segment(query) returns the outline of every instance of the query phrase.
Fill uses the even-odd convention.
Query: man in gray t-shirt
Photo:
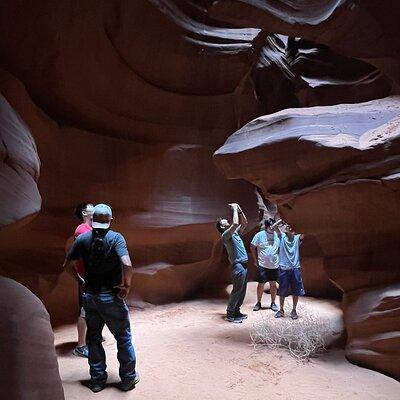
[[[246,293],[247,281],[247,269],[246,265],[248,258],[246,250],[240,234],[242,234],[247,224],[247,219],[243,212],[238,204],[234,203],[228,205],[232,208],[232,221],[231,225],[226,219],[221,218],[217,219],[216,228],[222,235],[222,240],[227,251],[229,260],[232,266],[232,279],[233,287],[228,302],[226,320],[229,322],[240,323],[248,316],[240,312],[240,308],[243,302]]]

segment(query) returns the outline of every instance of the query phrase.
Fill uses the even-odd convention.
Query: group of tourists
[[[118,387],[124,391],[132,390],[139,381],[139,375],[136,369],[136,357],[132,342],[128,307],[125,302],[130,290],[133,272],[132,265],[125,239],[121,234],[110,229],[113,218],[111,208],[105,204],[80,203],[75,213],[82,223],[76,228],[74,236],[75,240],[64,261],[64,267],[78,283],[79,292],[78,343],[73,351],[75,355],[88,358],[91,377],[89,387],[94,393],[105,389],[107,379],[106,358],[103,346],[102,330],[106,324],[117,341],[120,381]],[[262,309],[261,302],[266,281],[270,283],[271,301],[270,309],[276,312],[275,318],[284,317],[284,300],[289,294],[293,295],[292,319],[298,319],[296,308],[299,295],[305,295],[300,270],[299,247],[302,237],[293,233],[288,225],[279,220],[267,219],[264,223],[264,229],[257,233],[251,242],[250,250],[257,267],[257,302],[252,310],[257,311]],[[216,226],[221,234],[232,268],[232,279],[233,287],[229,297],[226,316],[227,322],[240,323],[248,317],[240,311],[246,292],[248,255],[241,237],[247,225],[247,218],[239,205],[232,202],[232,222],[222,218],[218,219]],[[280,309],[276,306],[277,282],[279,282]]]
[[[265,220],[263,229],[255,235],[250,244],[250,251],[257,269],[256,279],[258,283],[257,290],[257,301],[252,311],[258,311],[262,309],[261,302],[265,287],[265,283],[269,281],[271,298],[270,309],[276,313],[274,317],[279,318],[285,317],[284,305],[286,296],[293,295],[293,305],[290,316],[294,320],[298,319],[297,309],[298,297],[305,294],[301,274],[299,250],[303,235],[294,233],[289,225],[281,220],[276,221],[270,218]],[[217,230],[221,233],[223,242],[228,254],[228,258],[232,268],[232,290],[228,302],[226,317],[227,322],[240,323],[248,317],[240,311],[246,293],[247,283],[247,271],[248,255],[241,236],[245,231],[247,224],[247,219],[239,204],[232,203],[228,205],[232,210],[232,222],[220,217],[216,223]],[[279,283],[279,310],[275,302],[277,294],[277,283]]]

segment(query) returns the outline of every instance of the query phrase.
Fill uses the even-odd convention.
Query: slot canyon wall
[[[236,200],[248,211],[252,229],[246,240],[256,231],[260,206],[254,187],[260,188],[267,201],[278,202],[280,213],[308,236],[303,251],[304,278],[309,294],[336,298],[340,292],[331,282],[344,291],[349,359],[398,377],[385,346],[389,343],[398,346],[393,314],[398,276],[389,251],[383,258],[386,237],[392,247],[397,226],[393,217],[385,224],[383,217],[396,210],[396,147],[386,145],[396,133],[397,97],[393,97],[365,106],[335,106],[339,104],[368,102],[398,93],[400,77],[399,64],[398,6],[389,1],[301,0],[295,8],[292,1],[230,0],[159,0],[19,1],[3,0],[0,11],[0,72],[1,162],[0,273],[25,285],[43,301],[54,322],[73,320],[76,316],[76,287],[61,269],[66,243],[77,223],[72,216],[73,205],[83,200],[109,203],[115,211],[115,228],[126,236],[136,267],[132,299],[155,303],[178,301],[197,294],[217,293],[228,280],[227,260],[214,227],[216,217],[227,214],[226,203]],[[355,145],[361,136],[381,126],[388,138],[378,140],[371,151]],[[360,189],[349,189],[354,201],[337,189],[335,173],[361,181]],[[332,136],[314,128],[306,142],[299,139],[320,114],[328,113],[322,125]],[[331,195],[336,201],[332,229],[322,216]],[[277,122],[272,135],[262,122],[280,112],[291,116]],[[329,179],[324,188],[332,192],[322,194],[312,186]],[[364,299],[373,285],[377,301],[373,304]],[[293,155],[306,148],[301,160],[305,166],[300,168]],[[376,197],[372,215],[368,214],[368,201]],[[339,119],[346,109],[356,120]],[[392,175],[373,185],[367,179],[388,176]],[[252,123],[228,139],[231,134],[254,119]],[[333,106],[333,111],[324,111],[317,106]],[[335,130],[336,119],[340,120],[342,131]],[[215,157],[216,167],[211,156],[228,140]],[[363,210],[362,221],[353,208]],[[293,109],[304,111],[299,118]]]
[[[400,139],[400,96],[398,96],[400,48],[397,21],[400,15],[399,7],[392,2],[317,2],[313,11],[291,9],[289,2],[263,2],[237,1],[234,8],[228,8],[225,2],[220,2],[216,15],[229,15],[227,20],[250,26],[255,25],[302,37],[296,40],[299,45],[294,66],[312,86],[318,84],[306,93],[302,88],[297,96],[302,106],[315,106],[304,108],[290,108],[255,119],[233,134],[214,155],[215,162],[229,179],[245,179],[259,187],[266,198],[277,204],[280,215],[298,230],[315,240],[329,278],[343,291],[344,318],[348,335],[346,354],[351,361],[400,379],[400,369],[398,363],[400,338],[399,331],[400,279],[398,235],[400,223],[397,213],[400,203],[399,181]],[[374,77],[358,94],[337,92],[338,86],[324,88],[315,79],[328,82],[319,66],[301,62],[301,57],[313,57],[314,51],[303,51],[310,46],[301,44],[315,39],[345,57],[354,57],[376,67],[374,71],[365,69],[366,74],[359,83]],[[342,59],[341,68],[328,75],[338,82],[339,75],[351,76],[351,72],[343,66],[351,66]],[[382,99],[378,92],[388,85],[387,79],[391,80],[389,93],[393,95]],[[364,103],[358,101],[373,93],[376,100]],[[331,101],[335,97],[353,105]],[[354,65],[356,71],[362,71],[364,67]],[[350,102],[349,97],[358,99]]]

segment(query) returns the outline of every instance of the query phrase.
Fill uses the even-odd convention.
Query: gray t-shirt
[[[288,237],[285,232],[281,234],[279,253],[279,265],[281,269],[285,270],[289,270],[295,268],[300,268],[300,260],[299,251],[300,239],[301,235],[299,234],[294,235],[293,239],[290,241]]]
[[[227,251],[229,260],[231,264],[239,263],[243,263],[248,261],[247,253],[243,242],[237,230],[236,230],[230,238],[226,230],[222,235],[222,239]]]
[[[85,269],[85,285],[87,290],[93,293],[97,293],[105,289],[113,289],[114,286],[121,284],[122,277],[121,256],[129,255],[125,239],[120,233],[109,230],[94,230],[78,236],[68,254],[67,259],[74,260],[82,259]]]

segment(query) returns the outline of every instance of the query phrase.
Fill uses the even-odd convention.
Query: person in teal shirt
[[[228,302],[226,317],[227,322],[240,323],[248,316],[241,313],[240,308],[243,302],[246,293],[247,281],[247,265],[248,257],[241,235],[244,231],[247,225],[247,219],[240,206],[236,203],[229,204],[232,210],[232,223],[229,223],[227,219],[219,218],[216,223],[216,228],[222,235],[222,240],[227,251],[229,260],[232,267],[232,279],[233,287]]]

